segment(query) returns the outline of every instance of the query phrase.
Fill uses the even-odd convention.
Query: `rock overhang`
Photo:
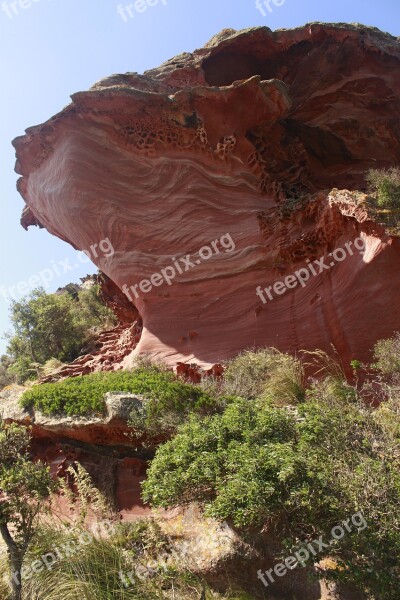
[[[398,245],[380,230],[343,214],[327,219],[331,205],[327,194],[320,196],[320,210],[310,213],[316,241],[310,253],[328,253],[333,247],[362,234],[378,247],[375,263],[362,267],[352,259],[319,281],[267,307],[260,305],[254,292],[257,285],[278,279],[277,257],[282,247],[304,237],[303,225],[282,222],[280,207],[284,201],[336,187],[363,188],[366,169],[400,162],[400,47],[397,38],[361,25],[312,23],[294,30],[249,29],[244,31],[224,30],[201,49],[181,55],[142,75],[132,73],[105,78],[86,92],[74,93],[71,105],[43,125],[28,129],[26,135],[13,141],[17,151],[18,187],[28,206],[23,219],[26,225],[39,224],[80,250],[108,236],[116,250],[112,257],[99,257],[98,266],[121,288],[134,286],[172,263],[176,257],[192,254],[228,233],[236,243],[233,253],[220,252],[188,272],[178,273],[172,285],[164,285],[133,299],[143,318],[143,335],[134,353],[147,352],[171,362],[192,360],[208,366],[248,346],[275,345],[290,352],[305,346],[326,348],[339,342],[346,357],[368,353],[376,338],[391,334],[394,323],[375,296],[370,303],[376,330],[367,335],[354,322],[356,315],[369,319],[360,290],[364,282],[382,273],[381,262],[390,270]],[[377,280],[376,292],[388,295],[388,305],[395,303],[397,274],[389,284]],[[292,256],[283,264],[287,274],[301,266]],[[321,214],[334,230],[320,236]],[[315,297],[326,298],[325,308],[316,306]],[[273,224],[265,235],[265,213]],[[354,315],[345,305],[354,302]]]

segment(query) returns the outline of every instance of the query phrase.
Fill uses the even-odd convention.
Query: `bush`
[[[281,404],[289,404],[296,403],[304,398],[304,372],[301,362],[296,358],[272,348],[267,348],[254,351],[245,351],[229,362],[224,377],[222,388],[226,393],[250,399],[260,397],[272,400]]]
[[[378,369],[385,375],[400,375],[400,333],[398,332],[391,338],[378,341],[374,348],[374,366]]]
[[[207,600],[254,600],[250,595],[236,593],[219,594],[190,573],[181,565],[165,562],[168,545],[152,521],[142,521],[117,525],[109,537],[95,537],[88,543],[83,544],[78,541],[83,529],[68,530],[48,524],[37,533],[34,543],[30,546],[25,565],[29,566],[48,553],[57,552],[57,560],[52,564],[50,569],[43,569],[30,576],[24,584],[23,600],[172,600],[197,600],[202,597],[202,589],[206,592]],[[6,600],[8,594],[4,593],[0,598]],[[61,548],[61,558],[58,552]]]
[[[155,367],[139,368],[133,371],[102,372],[71,378],[55,383],[51,383],[34,386],[23,394],[21,401],[22,406],[27,409],[36,409],[48,416],[55,415],[82,416],[90,414],[104,413],[105,407],[104,396],[106,392],[122,392],[142,395],[146,398],[145,413],[133,424],[144,429],[148,427],[156,430],[162,419],[166,420],[169,414],[175,416],[175,421],[183,418],[189,411],[206,412],[216,406],[216,401],[199,387],[185,383],[176,377],[172,372],[159,370]]]
[[[183,426],[178,435],[159,449],[148,473],[148,477],[143,487],[145,500],[164,507],[182,502],[205,501],[207,514],[222,519],[232,518],[236,525],[250,525],[267,519],[270,514],[280,506],[284,509],[282,498],[289,479],[298,477],[301,482],[303,473],[293,451],[296,435],[294,419],[286,410],[267,408],[260,410],[260,406],[240,400],[227,408],[222,415],[214,415],[203,420],[193,416],[189,422]]]
[[[366,179],[369,184],[371,189],[377,196],[377,203],[381,208],[396,209],[400,208],[400,167],[391,167],[393,168],[378,170],[370,170],[367,175]]]
[[[400,448],[393,429],[386,424],[396,419],[400,424],[400,415],[392,410],[390,419],[353,402],[349,404],[341,393],[334,399],[335,389],[329,381],[314,385],[297,411],[269,405],[260,400],[250,403],[240,399],[226,408],[222,415],[214,415],[203,419],[194,416],[180,428],[177,436],[158,449],[143,486],[143,498],[156,506],[167,507],[192,501],[203,502],[207,515],[232,521],[238,527],[268,526],[269,530],[274,529],[281,539],[290,538],[293,543],[319,534],[329,540],[332,527],[361,510],[368,524],[367,529],[358,535],[349,534],[342,540],[338,552],[333,546],[327,552],[334,557],[338,567],[333,576],[343,581],[355,583],[360,589],[379,595],[380,600],[393,600],[398,589],[395,577],[399,567],[400,545],[400,472]]]
[[[6,373],[7,378],[12,379],[14,383],[22,384],[28,381],[32,381],[38,378],[39,372],[39,364],[34,362],[26,356],[21,356],[12,360],[8,367]]]
[[[295,477],[302,487],[303,469],[295,454],[297,439],[295,418],[286,409],[263,406],[260,402],[250,403],[244,400],[238,400],[224,410],[224,414],[210,416],[204,419],[194,416],[181,427],[177,436],[159,448],[149,470],[147,479],[143,485],[144,499],[158,506],[166,507],[184,502],[199,501],[205,503],[206,513],[222,520],[231,518],[237,526],[250,525],[263,522],[280,506],[284,510],[283,495],[289,479]]]

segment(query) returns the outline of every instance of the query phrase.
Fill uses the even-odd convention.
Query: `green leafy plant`
[[[380,169],[370,170],[367,174],[366,178],[372,191],[376,193],[378,206],[382,208],[395,209],[400,209],[400,167],[392,167],[387,169]]]
[[[33,386],[22,395],[21,404],[27,409],[36,409],[47,415],[59,415],[80,416],[104,412],[105,408],[104,396],[106,392],[121,392],[137,394],[145,397],[143,411],[133,413],[131,425],[140,430],[152,430],[160,432],[160,426],[173,430],[179,422],[183,421],[186,415],[191,411],[203,413],[214,410],[224,401],[216,400],[205,392],[200,387],[188,384],[179,379],[171,372],[152,367],[147,368],[138,368],[132,371],[103,372],[67,379],[60,382]]]
[[[177,435],[158,449],[143,486],[143,498],[156,506],[167,507],[194,501],[203,503],[206,514],[222,520],[230,520],[238,527],[247,529],[268,524],[282,538],[300,540],[317,534],[329,539],[331,528],[347,517],[361,511],[368,523],[368,528],[360,534],[346,537],[337,553],[329,548],[339,566],[331,577],[355,584],[365,592],[377,594],[384,600],[393,600],[397,584],[393,578],[399,566],[400,546],[400,517],[397,509],[400,504],[400,447],[393,425],[393,419],[400,423],[400,415],[391,410],[390,419],[384,413],[371,410],[354,399],[354,389],[351,398],[328,377],[310,387],[304,402],[295,410],[255,401],[238,400],[227,407],[223,413],[203,418],[194,416],[180,428]]]
[[[12,334],[8,334],[9,341],[7,351],[11,364],[9,368],[10,374],[22,383],[28,379],[34,379],[42,375],[42,366],[50,360],[61,362],[69,362],[77,357],[85,345],[90,345],[94,335],[103,329],[112,326],[116,318],[101,300],[98,285],[94,285],[89,288],[80,290],[74,294],[66,292],[58,294],[48,294],[41,288],[35,290],[29,295],[19,301],[13,301],[11,306],[10,315],[14,330]]]
[[[29,456],[30,434],[26,428],[15,424],[8,425],[0,420],[0,533],[7,547],[10,567],[13,575],[12,580],[12,600],[20,600],[22,592],[21,570],[25,554],[34,535],[38,517],[43,509],[45,500],[49,498],[51,492],[55,487],[48,468],[39,462],[33,463]]]

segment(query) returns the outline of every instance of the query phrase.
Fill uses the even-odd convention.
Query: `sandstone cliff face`
[[[398,324],[399,241],[370,219],[354,190],[365,188],[364,174],[370,167],[383,167],[400,162],[400,41],[375,29],[360,26],[311,24],[294,30],[271,31],[263,27],[242,31],[224,30],[202,49],[183,54],[144,74],[115,75],[97,83],[90,91],[73,94],[72,104],[44,124],[28,129],[25,136],[16,139],[18,188],[27,204],[22,220],[23,226],[39,225],[81,250],[108,238],[115,251],[112,256],[99,255],[94,262],[134,303],[144,324],[140,338],[130,339],[119,359],[127,367],[135,355],[145,352],[175,365],[179,361],[211,366],[247,347],[271,345],[286,351],[318,347],[329,351],[333,343],[345,363],[352,359],[367,360],[375,340],[391,335]],[[255,292],[271,285],[359,238],[363,239],[365,253],[354,252],[296,287],[265,302]],[[154,277],[165,269],[169,277]],[[333,188],[351,191],[328,193]]]

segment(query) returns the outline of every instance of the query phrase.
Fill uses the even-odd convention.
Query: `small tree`
[[[12,600],[20,600],[22,591],[21,571],[24,558],[30,542],[34,535],[38,515],[42,511],[44,502],[49,496],[55,485],[50,475],[48,467],[39,462],[35,463],[31,461],[29,454],[29,447],[31,439],[29,430],[25,427],[14,424],[9,425],[0,420],[0,532],[7,547],[11,572]]]
[[[52,294],[47,294],[43,288],[36,289],[19,301],[13,301],[10,310],[10,317],[14,331],[6,335],[9,340],[7,351],[9,358],[13,363],[9,370],[17,379],[18,383],[23,383],[28,379],[40,377],[41,373],[41,366],[51,359],[55,359],[62,362],[69,362],[77,358],[85,345],[93,339],[94,334],[115,324],[115,318],[111,311],[104,304],[100,297],[99,286],[95,285],[88,289],[76,291],[74,296],[71,292]]]

